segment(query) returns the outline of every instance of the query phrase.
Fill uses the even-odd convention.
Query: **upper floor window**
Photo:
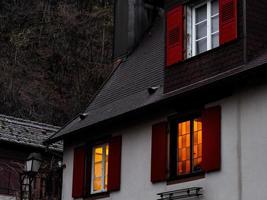
[[[189,57],[195,56],[229,42],[235,40],[237,37],[237,5],[238,0],[204,0],[202,1],[190,1],[186,4],[176,6],[167,12],[166,36],[166,66],[170,66]]]
[[[187,24],[188,28],[187,29],[187,33],[188,39],[192,41],[192,43],[188,42],[187,57],[194,56],[211,49],[219,46],[219,4],[218,0],[208,0],[199,4],[188,8]],[[192,48],[188,45],[192,44]]]

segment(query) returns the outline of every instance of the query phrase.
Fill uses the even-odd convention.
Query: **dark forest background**
[[[106,78],[111,71],[113,30],[112,0],[0,0],[0,114],[4,114],[57,125],[62,125],[72,118],[86,107],[90,99]]]

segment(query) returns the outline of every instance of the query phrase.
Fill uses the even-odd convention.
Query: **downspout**
[[[237,151],[238,161],[237,165],[238,175],[238,200],[242,200],[243,198],[243,186],[242,179],[243,175],[242,170],[242,141],[241,122],[241,97],[238,97],[237,104]],[[243,12],[243,60],[245,66],[247,63],[247,0],[243,0],[242,4]]]
[[[241,110],[240,106],[241,102],[241,97],[238,97],[237,102],[237,158],[238,156],[237,162],[238,180],[238,200],[242,200],[243,193],[242,176],[242,141],[241,124]]]
[[[247,62],[247,0],[243,0],[243,38],[244,36],[243,41],[243,58],[244,66]]]

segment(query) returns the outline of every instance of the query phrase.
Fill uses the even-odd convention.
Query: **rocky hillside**
[[[111,71],[112,45],[112,3],[108,0],[13,0],[0,0],[0,113],[18,117],[49,123],[56,125],[62,125],[72,118],[78,113],[85,108],[90,98]]]

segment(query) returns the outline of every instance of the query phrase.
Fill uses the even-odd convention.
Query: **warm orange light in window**
[[[190,121],[186,121],[184,122],[178,123],[178,173],[179,175],[183,174],[190,173],[191,169],[190,171],[191,166],[190,161]]]
[[[202,124],[201,119],[195,119],[191,121],[190,120],[178,123],[178,134],[177,143],[178,149],[177,147],[178,154],[177,158],[178,162],[177,165],[178,175],[187,174],[200,169],[200,165],[202,161]],[[193,146],[191,147],[191,141]],[[192,126],[192,131],[191,129]]]
[[[194,142],[193,155],[193,170],[195,170],[195,171],[200,169],[200,167],[202,160],[202,124],[201,119],[195,119],[194,122],[194,137],[193,144]]]
[[[109,147],[107,144],[106,149],[106,155],[105,170],[105,178],[104,185],[105,183],[104,189],[107,190],[108,178],[108,161],[109,151]]]
[[[107,183],[108,165],[108,155],[109,149],[107,144],[105,145],[103,145],[93,148],[93,171],[93,180],[92,178],[93,184],[93,192],[95,192],[102,191],[107,189]]]

